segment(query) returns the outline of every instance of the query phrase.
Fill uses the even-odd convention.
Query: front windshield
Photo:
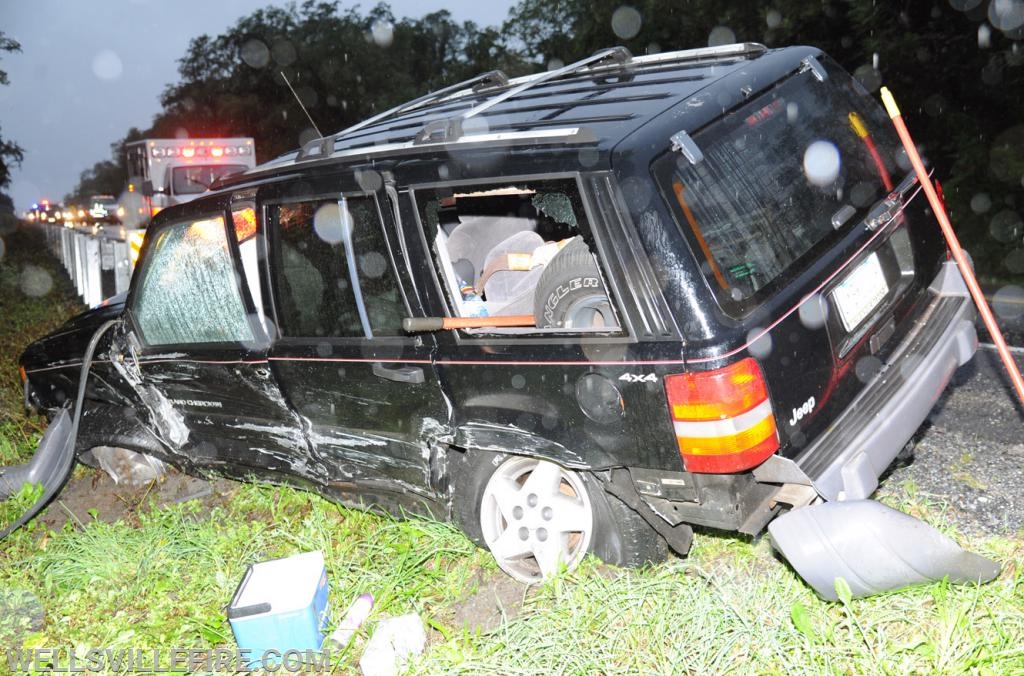
[[[219,165],[200,165],[176,167],[172,171],[172,194],[197,194],[208,190],[214,181],[230,174],[242,172],[248,168],[243,165],[234,165],[221,164]]]

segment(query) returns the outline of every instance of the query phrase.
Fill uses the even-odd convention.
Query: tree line
[[[260,9],[242,18],[223,35],[195,37],[179,63],[179,81],[166,87],[161,97],[162,109],[148,129],[131,128],[112,148],[112,156],[84,172],[70,199],[100,192],[119,193],[125,183],[124,144],[145,137],[254,136],[260,162],[295,148],[318,135],[288,89],[293,88],[319,130],[329,134],[424,93],[496,68],[514,76],[577,60],[611,45],[625,45],[634,55],[732,42],[761,42],[771,47],[808,43],[826,50],[873,92],[883,83],[895,92],[910,127],[941,178],[950,209],[973,254],[991,262],[990,277],[1024,274],[1024,250],[1020,214],[1024,193],[1024,5],[993,0],[902,0],[894,3],[871,0],[775,0],[769,4],[724,0],[637,0],[628,5],[618,0],[520,0],[499,28],[454,21],[446,10],[415,18],[396,18],[387,4],[381,3],[364,14],[329,1],[307,0],[301,4]]]

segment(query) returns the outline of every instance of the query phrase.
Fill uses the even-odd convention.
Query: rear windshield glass
[[[882,109],[848,76],[830,62],[829,77],[821,83],[810,73],[794,76],[770,92],[741,107],[692,137],[705,158],[694,164],[677,152],[663,158],[656,170],[662,189],[702,260],[704,273],[724,309],[734,314],[745,313],[781,286],[787,273],[798,273],[833,237],[863,219],[863,212],[891,191],[900,174],[894,152],[900,146]]]

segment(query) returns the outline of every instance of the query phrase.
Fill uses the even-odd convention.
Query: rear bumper
[[[877,488],[878,479],[926,418],[957,368],[970,360],[978,347],[974,324],[974,308],[963,280],[954,263],[946,262],[929,288],[934,297],[913,331],[893,354],[886,366],[854,400],[836,422],[794,460],[773,456],[754,471],[757,481],[772,483],[796,483],[812,485],[825,500],[854,500],[866,498]]]

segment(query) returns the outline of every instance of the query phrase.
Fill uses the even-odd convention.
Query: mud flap
[[[38,448],[30,462],[15,466],[0,468],[0,499],[7,500],[18,493],[25,484],[43,484],[43,494],[31,507],[14,522],[0,533],[0,541],[37,515],[61,489],[71,473],[74,465],[74,452],[73,425],[71,417],[66,409],[62,409],[51,421],[44,434]]]
[[[774,520],[768,527],[772,544],[789,562],[801,577],[824,599],[836,602],[835,580],[841,577],[848,583],[854,597],[862,597],[915,584],[946,579],[953,583],[989,582],[999,574],[1000,566],[996,562],[965,550],[928,524],[872,500],[855,500],[844,502],[832,502],[796,509]]]

